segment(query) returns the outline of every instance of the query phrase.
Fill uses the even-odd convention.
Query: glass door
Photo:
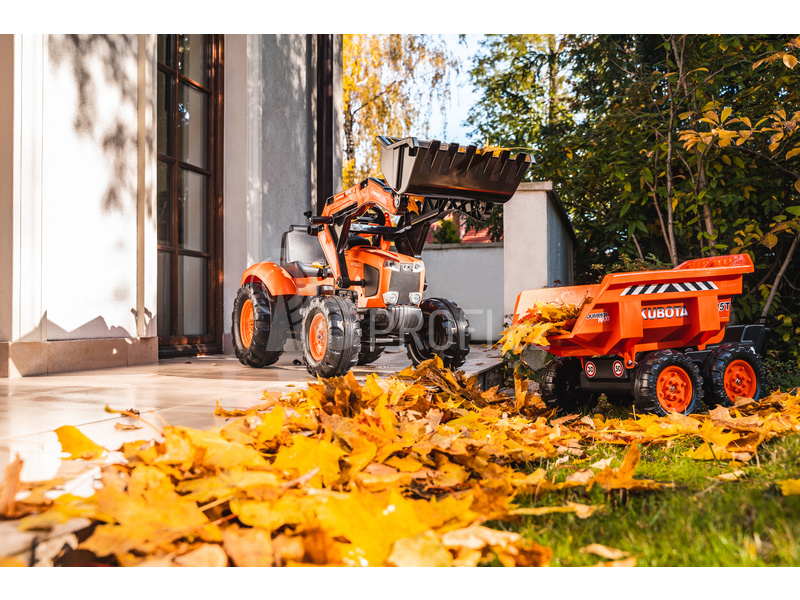
[[[194,34],[158,35],[157,175],[158,273],[158,311],[157,316],[160,356],[221,351],[221,217],[221,50],[221,36]]]

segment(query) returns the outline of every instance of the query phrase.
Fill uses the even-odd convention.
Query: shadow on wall
[[[47,341],[57,341],[83,339],[136,338],[136,331],[132,332],[122,326],[109,326],[104,317],[99,316],[72,330],[66,330],[49,319],[46,310],[42,321],[46,323]],[[154,316],[149,310],[145,309],[145,323],[147,327]],[[130,311],[135,321],[138,316],[136,309],[131,307]]]
[[[125,122],[119,113],[101,120],[99,112],[99,101],[102,86],[108,86],[119,94],[124,104],[136,114],[138,103],[138,67],[131,69],[130,61],[138,56],[138,35],[51,35],[48,42],[49,60],[54,67],[60,67],[65,64],[71,68],[78,94],[78,104],[73,123],[73,128],[77,135],[91,140],[103,150],[115,175],[110,181],[102,196],[101,207],[105,213],[123,210],[123,199],[137,197],[138,174],[136,169],[130,169],[131,156],[136,157],[138,149],[137,128]],[[145,203],[147,220],[152,219],[150,203]],[[102,78],[99,82],[96,69],[100,65]]]
[[[316,202],[316,47],[314,35],[265,35],[261,37],[263,86],[262,149],[260,170],[262,175],[262,229],[261,260],[279,260],[280,237],[291,225],[303,222],[302,213],[313,208]]]

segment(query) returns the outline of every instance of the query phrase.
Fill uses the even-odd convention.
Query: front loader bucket
[[[456,144],[443,143],[437,140],[422,140],[412,137],[401,139],[384,136],[377,136],[381,149],[381,168],[386,181],[393,190],[400,194],[505,203],[513,196],[532,160],[529,153],[519,153],[512,157],[510,150],[495,151],[479,149],[475,146],[460,146]]]

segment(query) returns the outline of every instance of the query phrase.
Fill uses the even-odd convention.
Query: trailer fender
[[[289,296],[296,295],[298,290],[296,285],[289,273],[277,264],[270,262],[261,262],[253,265],[246,270],[242,277],[242,285],[249,282],[256,281],[260,281],[265,285],[269,292],[273,297],[280,296]]]

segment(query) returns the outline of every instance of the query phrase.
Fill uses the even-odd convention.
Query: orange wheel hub
[[[240,314],[240,335],[242,344],[245,348],[249,348],[252,342],[254,327],[254,313],[251,301],[247,300],[242,306]]]
[[[325,355],[327,348],[327,323],[322,313],[317,313],[313,318],[310,325],[307,343],[312,358],[316,361],[322,361]]]
[[[685,410],[691,402],[694,392],[691,380],[688,374],[684,369],[674,366],[668,366],[659,375],[656,385],[658,401],[664,409],[672,411],[681,412]]]
[[[747,362],[743,360],[734,360],[727,368],[724,375],[724,384],[725,390],[731,402],[738,396],[749,398],[753,398],[757,391],[757,378],[753,367]]]

